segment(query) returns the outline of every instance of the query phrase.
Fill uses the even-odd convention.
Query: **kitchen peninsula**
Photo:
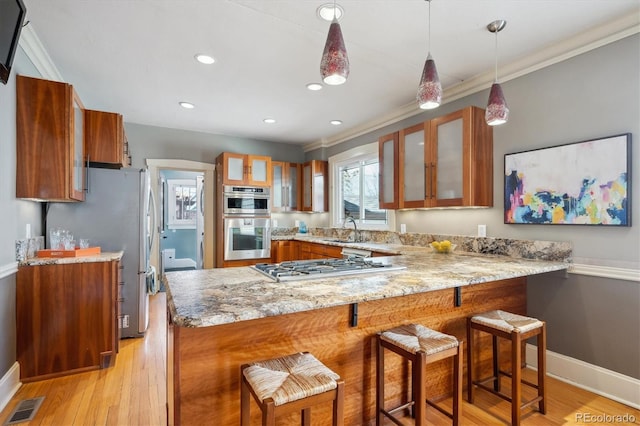
[[[457,251],[451,254],[438,254],[425,247],[394,244],[350,243],[349,247],[386,252],[396,256],[376,257],[376,261],[389,262],[407,269],[360,275],[298,281],[277,282],[248,267],[167,273],[168,317],[167,395],[169,424],[193,425],[206,423],[235,424],[239,422],[239,376],[242,363],[308,350],[345,380],[345,425],[374,423],[375,399],[375,363],[374,338],[377,332],[406,322],[417,322],[465,340],[465,318],[471,314],[491,309],[503,309],[522,314],[526,314],[526,276],[567,269],[571,250],[564,246],[555,260],[540,260]],[[439,362],[428,374],[429,397],[446,394],[450,386],[450,367]],[[388,369],[397,382],[388,381],[388,401],[401,401],[401,384],[408,371],[400,363],[389,362]],[[325,418],[330,409],[330,405],[312,410],[316,418]],[[479,357],[483,369],[489,368],[487,354],[483,351]],[[303,239],[333,245],[342,245],[323,238]],[[550,252],[537,242],[531,242],[536,251]],[[300,421],[293,415],[283,424],[296,424]]]

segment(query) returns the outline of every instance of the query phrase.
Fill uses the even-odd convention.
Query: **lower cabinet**
[[[17,357],[20,367],[20,379],[25,382],[46,379],[73,373],[108,367],[114,364],[118,348],[118,291],[119,261],[106,261],[102,262],[74,263],[20,266],[17,275],[16,296]]]

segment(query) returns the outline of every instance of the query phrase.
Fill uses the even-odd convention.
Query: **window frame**
[[[378,142],[374,142],[353,148],[330,157],[328,158],[329,168],[329,194],[331,202],[329,204],[330,226],[336,228],[343,228],[343,223],[341,219],[343,200],[340,199],[340,168],[358,162],[375,159],[379,161]],[[364,223],[359,219],[355,220],[359,229],[393,231],[395,228],[395,211],[386,209],[387,215],[387,224],[381,224]]]
[[[193,189],[196,193],[196,199],[197,197],[197,179],[167,179],[167,229],[196,229],[196,216],[192,219],[176,219],[175,214],[176,188],[188,187]],[[196,209],[197,207],[197,201],[196,203]]]

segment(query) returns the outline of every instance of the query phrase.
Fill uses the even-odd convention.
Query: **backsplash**
[[[389,231],[382,231],[360,230],[359,234],[361,241],[366,243],[395,244],[414,246],[427,247],[434,241],[448,240],[457,245],[456,251],[486,254],[500,255],[517,258],[572,262],[572,242],[554,241],[520,240],[507,238],[479,237],[456,235],[409,233],[402,234]],[[354,240],[354,230],[342,228],[309,228],[306,235],[319,237]],[[272,228],[272,236],[288,236],[295,235],[299,230],[294,227]]]

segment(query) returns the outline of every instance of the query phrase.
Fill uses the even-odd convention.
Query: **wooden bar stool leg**
[[[415,426],[426,426],[426,390],[425,386],[426,370],[426,354],[421,351],[415,354],[416,356],[413,361],[412,369],[414,372],[412,379],[415,383],[413,387],[415,390],[414,399],[415,421]]]
[[[537,337],[537,341],[538,349],[537,353],[538,369],[538,396],[542,398],[539,402],[539,412],[546,415],[546,389],[545,385],[546,371],[546,323],[543,323],[541,333]]]
[[[262,411],[262,426],[275,426],[275,405],[272,399],[267,399],[264,403],[264,407]]]
[[[337,384],[336,393],[336,398],[333,403],[333,426],[343,426],[344,420],[344,383],[341,379]]]
[[[521,398],[521,360],[521,334],[513,330],[511,339],[512,365],[512,393],[511,397],[512,413],[512,426],[520,426]]]
[[[499,357],[499,352],[498,339],[496,335],[492,335],[492,357],[493,375],[495,379],[493,384],[494,390],[499,392],[501,389],[500,371],[499,370],[500,366]]]
[[[250,392],[247,385],[246,381],[242,372],[246,366],[241,367],[241,426],[250,426]]]
[[[376,339],[377,341],[376,376],[376,425],[383,425],[384,417],[382,413],[382,409],[384,408],[384,350],[381,341],[379,334]]]
[[[310,408],[306,408],[301,410],[301,426],[310,426],[311,424],[311,412]]]
[[[467,318],[467,399],[469,403],[473,403],[474,399],[473,380],[473,358],[472,354],[474,346],[473,339],[473,335],[474,331],[471,327],[471,322],[470,318]]]
[[[462,406],[463,361],[463,342],[460,340],[457,353],[454,357],[453,362],[453,374],[454,382],[453,397],[452,414],[453,426],[458,426],[459,424],[460,410]]]

